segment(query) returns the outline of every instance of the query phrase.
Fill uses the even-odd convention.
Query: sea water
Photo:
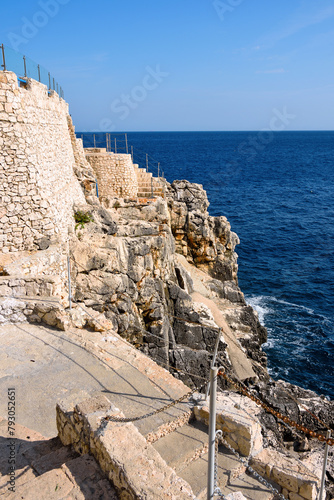
[[[248,302],[258,311],[260,319],[268,331],[268,341],[263,347],[268,355],[269,372],[273,376],[329,396],[334,397],[334,321],[333,317],[334,289],[334,132],[280,132],[274,133],[252,132],[139,132],[127,134],[127,145],[129,154],[133,146],[134,161],[145,167],[147,160],[154,175],[162,171],[169,182],[179,178],[202,184],[208,195],[210,215],[225,215],[231,223],[232,230],[238,234],[241,243],[236,249],[239,256],[239,284]],[[126,152],[125,134],[111,135],[111,147],[118,147],[118,152]],[[105,146],[105,134],[95,134],[95,146]],[[83,134],[85,148],[93,145],[94,134]]]

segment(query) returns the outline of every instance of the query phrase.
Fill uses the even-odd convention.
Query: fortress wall
[[[53,91],[49,97],[46,85],[29,79],[26,88],[20,88],[15,74],[11,72],[0,72],[0,250],[4,252],[35,249],[39,239],[47,237],[54,241],[64,241],[67,237],[69,226],[74,227],[73,203],[85,203],[85,197],[74,172],[75,160],[68,127],[68,104]]]
[[[107,153],[106,149],[91,148],[86,150],[86,158],[91,165],[95,173],[97,179],[99,192],[99,197],[108,197],[112,196],[124,198],[136,198],[138,193],[138,184],[136,170],[131,158],[131,154],[123,154]]]

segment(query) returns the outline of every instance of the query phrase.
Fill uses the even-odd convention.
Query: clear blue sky
[[[118,131],[173,130],[258,130],[269,127],[278,112],[287,117],[280,123],[285,130],[333,130],[334,110],[334,0],[99,0],[93,1],[77,0],[1,1],[0,12],[0,43],[14,47],[50,70],[62,85],[77,131],[112,130]]]

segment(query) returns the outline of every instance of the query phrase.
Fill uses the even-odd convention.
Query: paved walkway
[[[4,396],[0,398],[0,417],[7,418],[7,389],[14,387],[16,391],[16,418],[18,423],[36,431],[47,437],[51,437],[57,435],[56,422],[56,402],[63,401],[71,405],[97,393],[103,393],[128,416],[141,415],[167,404],[170,400],[185,394],[189,389],[148,358],[125,343],[117,336],[108,335],[108,341],[103,340],[103,334],[78,330],[66,333],[43,326],[26,324],[0,326],[1,353],[0,358],[0,393]],[[138,428],[144,435],[171,419],[183,414],[189,408],[184,404],[155,417],[138,422]],[[101,354],[101,346],[105,346],[106,352]],[[99,355],[100,359],[94,354],[94,350]]]

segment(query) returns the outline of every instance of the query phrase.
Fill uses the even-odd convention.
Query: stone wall
[[[91,165],[95,173],[97,179],[99,192],[99,197],[108,197],[113,196],[123,198],[136,198],[138,193],[138,184],[136,170],[131,158],[131,154],[123,154],[107,153],[106,149],[90,148],[86,150],[86,158]]]
[[[84,194],[74,173],[75,160],[68,127],[68,104],[54,92],[49,93],[46,86],[29,78],[25,87],[19,87],[16,75],[11,72],[0,72],[0,249],[5,253],[36,248],[37,243],[43,236],[55,241],[63,241],[67,236],[69,226],[74,227],[73,204],[85,202]]]

